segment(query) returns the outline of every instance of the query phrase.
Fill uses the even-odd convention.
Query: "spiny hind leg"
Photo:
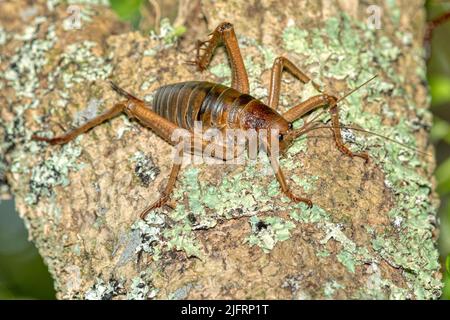
[[[210,34],[211,36],[207,41],[197,41],[197,53],[195,61],[189,61],[188,63],[195,65],[202,71],[206,69],[210,62],[215,48],[222,43],[225,45],[231,63],[232,75],[232,82],[231,86],[242,93],[249,94],[249,86],[248,77],[240,50],[237,38],[235,34],[233,25],[228,22],[223,22],[216,27],[216,29]]]
[[[366,152],[360,153],[355,153],[350,150],[345,144],[342,137],[341,130],[341,126],[339,118],[339,106],[335,106],[329,109],[329,111],[331,115],[332,127],[333,132],[335,141],[337,147],[342,153],[347,155],[350,157],[359,157],[365,160],[366,163],[369,162],[369,156]]]

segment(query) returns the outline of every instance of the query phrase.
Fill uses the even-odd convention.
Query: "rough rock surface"
[[[99,126],[66,145],[52,146],[30,140],[31,133],[54,134],[83,122],[111,106],[119,97],[109,89],[108,78],[152,104],[152,91],[163,84],[198,79],[230,83],[230,71],[223,50],[218,50],[210,68],[202,74],[182,62],[193,58],[194,36],[202,39],[222,20],[234,23],[250,78],[252,94],[266,100],[271,64],[278,55],[286,55],[322,85],[325,91],[341,96],[376,73],[380,78],[348,98],[341,106],[341,122],[383,135],[424,152],[433,153],[427,136],[431,125],[421,42],[424,19],[423,1],[382,1],[374,11],[361,1],[275,1],[205,0],[197,5],[197,15],[188,21],[184,37],[164,19],[158,34],[147,35],[129,31],[101,1],[68,1],[81,8],[81,29],[72,29],[67,5],[54,1],[0,1],[0,173],[2,193],[13,193],[17,208],[55,280],[59,298],[123,299],[266,298],[270,299],[355,298],[427,299],[440,297],[441,287],[436,239],[436,199],[433,180],[434,158],[373,135],[352,130],[342,130],[352,150],[366,150],[371,156],[370,164],[344,156],[336,149],[329,130],[316,131],[294,143],[280,163],[295,193],[307,194],[315,204],[312,209],[292,203],[281,194],[276,181],[264,164],[228,165],[188,165],[182,169],[173,198],[175,209],[153,210],[144,223],[136,217],[142,208],[157,199],[170,170],[172,148],[148,129],[122,116]],[[285,74],[282,90],[282,111],[315,93],[313,88]],[[376,29],[372,17],[381,8],[381,29]]]

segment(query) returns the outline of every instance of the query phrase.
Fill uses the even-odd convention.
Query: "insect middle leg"
[[[331,113],[332,128],[335,140],[336,145],[339,150],[350,157],[358,157],[364,159],[366,163],[369,161],[369,155],[365,152],[359,153],[355,153],[350,150],[345,144],[342,137],[341,131],[341,127],[339,117],[339,110],[337,105],[335,105],[329,109],[330,115]]]
[[[177,158],[174,164],[173,164],[167,184],[159,199],[150,205],[146,208],[140,213],[140,217],[144,219],[150,211],[166,204],[169,200],[177,179],[178,174],[181,168],[181,161],[184,152],[188,152],[192,154],[196,154],[203,155],[204,149],[208,146],[215,148],[216,151],[220,147],[224,147],[213,143],[209,143],[203,139],[199,142],[195,142],[196,137],[191,136],[189,140],[187,145],[181,143],[176,146],[176,154]],[[230,156],[224,149],[220,154],[211,154],[211,156],[217,159],[222,160],[229,160],[238,157],[240,154],[236,152],[235,148],[233,152]]]
[[[281,169],[278,161],[272,153],[269,146],[265,143],[264,142],[264,147],[268,156],[269,156],[270,162],[273,169],[278,182],[279,182],[282,192],[290,199],[295,202],[301,202],[306,203],[308,207],[312,207],[312,202],[310,199],[294,195],[288,186],[284,175]]]
[[[232,73],[232,80],[231,87],[242,93],[249,94],[249,84],[248,77],[240,50],[237,38],[235,34],[233,25],[228,22],[223,22],[217,26],[215,30],[211,34],[211,38],[205,41],[197,41],[197,56],[195,61],[189,63],[194,64],[202,71],[206,69],[209,64],[216,47],[222,43],[225,45],[230,60]],[[201,50],[205,51],[201,55]],[[206,44],[205,48],[201,47]]]

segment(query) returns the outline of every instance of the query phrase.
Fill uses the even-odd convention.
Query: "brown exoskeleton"
[[[326,107],[331,114],[332,128],[337,148],[349,157],[360,157],[367,162],[369,158],[366,153],[354,153],[346,147],[341,136],[339,119],[338,98],[327,94],[320,94],[298,104],[282,114],[277,111],[279,101],[282,70],[287,70],[304,84],[312,80],[286,58],[278,57],[274,62],[271,74],[269,96],[267,105],[249,94],[249,81],[232,24],[223,21],[213,32],[209,40],[198,43],[197,58],[193,63],[202,71],[208,66],[215,48],[222,43],[226,46],[232,69],[232,77],[231,88],[221,84],[199,81],[191,81],[167,85],[159,88],[155,94],[152,107],[148,106],[141,100],[113,84],[112,88],[125,98],[103,114],[94,118],[83,125],[57,137],[49,138],[33,136],[35,140],[45,141],[51,144],[64,144],[97,125],[124,112],[131,118],[136,118],[143,124],[170,143],[172,134],[176,129],[183,128],[192,132],[195,121],[201,121],[204,128],[255,130],[267,129],[277,129],[282,147],[287,148],[292,139],[299,135],[299,130],[292,130],[292,123],[309,112],[320,107]],[[284,174],[278,165],[278,161],[271,153],[269,148],[265,148],[275,172],[276,177],[284,194],[294,201],[312,205],[311,200],[293,194],[287,184]],[[173,163],[168,182],[158,201],[147,207],[140,215],[143,219],[149,211],[166,203],[174,187],[181,164]],[[190,152],[202,151],[196,149],[195,144],[191,143]],[[204,142],[199,148],[205,148]],[[200,55],[200,48],[205,52]]]

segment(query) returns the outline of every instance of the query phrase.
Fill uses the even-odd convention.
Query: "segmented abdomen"
[[[232,128],[238,126],[237,111],[250,102],[256,99],[249,95],[240,93],[239,91],[221,84],[201,81],[190,81],[180,83],[172,84],[160,87],[155,94],[153,102],[153,109],[156,113],[181,127],[189,130],[193,128],[195,121],[201,121],[204,129],[211,127],[223,128],[224,127]]]

